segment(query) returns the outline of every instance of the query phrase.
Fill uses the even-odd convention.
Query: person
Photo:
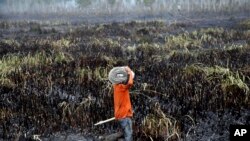
[[[133,85],[134,73],[128,66],[124,67],[128,74],[128,78],[127,82],[123,82],[118,84],[113,84],[114,92],[114,112],[115,118],[120,124],[122,128],[125,141],[132,141],[132,121],[131,119],[133,115],[133,112],[130,98],[129,91],[129,90],[132,86]]]

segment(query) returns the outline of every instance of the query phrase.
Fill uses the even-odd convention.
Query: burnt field
[[[87,140],[100,140],[100,136],[106,135],[116,132],[117,122],[112,122],[97,126],[93,126],[96,122],[113,117],[113,100],[111,83],[107,79],[108,73],[114,66],[122,62],[129,65],[136,74],[135,83],[131,91],[131,98],[134,109],[133,125],[134,133],[134,140],[166,140],[170,141],[181,140],[219,140],[223,141],[229,139],[229,124],[250,124],[250,98],[249,94],[250,78],[250,19],[239,20],[232,18],[221,23],[205,24],[200,21],[192,21],[170,23],[160,21],[94,24],[56,22],[16,21],[0,21],[0,140],[33,140],[34,135],[39,135],[42,140],[76,140],[83,137]]]

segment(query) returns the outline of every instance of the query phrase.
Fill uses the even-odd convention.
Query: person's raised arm
[[[128,73],[129,76],[127,85],[130,86],[134,85],[133,84],[134,73],[127,65],[125,68]]]

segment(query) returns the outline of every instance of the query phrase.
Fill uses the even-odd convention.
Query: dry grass
[[[250,19],[246,19],[248,20],[245,20],[241,22],[240,22],[238,26],[241,28],[246,29],[250,29]]]
[[[69,48],[71,45],[71,41],[68,39],[62,38],[62,39],[55,41],[53,41],[51,42],[52,48],[59,50],[65,48]]]
[[[186,31],[183,33],[176,35],[165,36],[165,45],[167,48],[174,49],[182,49],[186,50],[195,49],[201,49],[205,46],[213,46],[222,44],[222,45],[227,43],[230,40],[234,40],[238,35],[236,31],[234,30],[226,30],[222,28],[203,28],[205,29],[196,30],[192,32],[188,32]]]
[[[14,49],[19,49],[21,45],[20,44],[17,40],[13,39],[3,39],[5,40],[1,40],[0,43],[0,44],[4,44],[6,46],[10,47]]]
[[[203,43],[199,40],[191,38],[190,34],[188,33],[183,33],[183,34],[176,36],[172,35],[168,37],[167,36],[165,40],[166,42],[166,47],[172,49],[193,49],[200,48],[202,44]]]
[[[184,73],[187,75],[193,75],[197,73],[201,73],[201,74],[205,75],[205,79],[207,79],[207,81],[212,81],[219,78],[220,82],[218,85],[220,85],[222,90],[225,92],[223,93],[228,93],[233,90],[231,89],[239,88],[239,89],[244,91],[246,95],[245,97],[247,101],[247,99],[249,94],[249,88],[247,84],[245,82],[245,76],[240,76],[238,72],[234,73],[228,68],[224,68],[219,66],[209,67],[207,67],[202,64],[195,64],[188,66],[184,69]]]
[[[73,60],[72,56],[68,54],[66,54],[62,52],[55,53],[54,55],[50,56],[46,55],[45,52],[39,52],[33,55],[31,54],[24,56],[20,54],[10,54],[2,57],[2,58],[0,61],[0,84],[3,86],[7,86],[12,87],[15,85],[13,81],[9,78],[12,73],[16,73],[21,72],[23,67],[30,68],[30,69],[42,66],[50,65],[54,63],[68,62]]]
[[[159,104],[156,103],[155,112],[154,114],[149,114],[143,119],[142,123],[142,127],[143,133],[148,137],[152,139],[150,140],[156,139],[160,139],[167,140],[171,139],[178,140],[180,139],[179,134],[180,132],[178,128],[177,121],[173,118],[164,114],[164,112],[160,109]]]
[[[110,38],[102,38],[100,39],[96,38],[92,38],[90,42],[93,43],[91,44],[95,46],[106,47],[120,47],[120,46],[119,42]]]
[[[192,121],[192,126],[197,121],[197,113],[205,111],[214,111],[225,108],[241,108],[249,105],[249,85],[250,77],[248,61],[250,48],[248,43],[249,31],[223,28],[203,28],[189,32],[185,29],[188,25],[181,24],[170,27],[162,22],[131,22],[133,23],[89,26],[80,27],[65,34],[58,33],[48,34],[38,34],[33,32],[24,37],[2,40],[0,44],[5,47],[1,52],[0,67],[0,88],[4,98],[3,107],[0,111],[1,118],[0,123],[13,129],[12,121],[23,118],[28,119],[33,126],[40,130],[40,135],[50,129],[54,132],[60,131],[62,123],[68,127],[78,127],[85,131],[92,132],[98,134],[104,134],[105,130],[93,127],[91,124],[113,115],[112,106],[112,86],[107,79],[109,70],[121,62],[127,62],[136,74],[134,87],[132,87],[131,98],[134,106],[137,111],[134,116],[136,129],[134,135],[139,138],[143,136],[145,140],[181,140],[184,134],[191,135],[190,129],[184,130],[180,127],[187,126],[182,123],[182,118],[186,117]],[[7,112],[6,107],[13,109],[17,113],[15,119]],[[30,124],[17,124],[24,129],[30,130]],[[39,31],[43,25],[34,24],[33,31]],[[104,129],[108,129],[112,125],[106,124]],[[154,103],[160,99],[161,106]],[[189,111],[191,116],[185,116]],[[181,30],[178,34],[174,30]],[[62,93],[67,96],[61,98]],[[2,27],[8,27],[4,23]],[[6,87],[12,88],[12,90],[6,89]],[[5,132],[11,134],[11,130]]]

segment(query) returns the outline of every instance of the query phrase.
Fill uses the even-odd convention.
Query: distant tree
[[[110,5],[114,5],[116,1],[117,0],[108,0],[108,2]]]
[[[77,4],[81,7],[85,7],[90,5],[91,4],[91,0],[76,0]]]
[[[148,5],[152,5],[156,0],[143,0],[144,4],[150,6]]]

